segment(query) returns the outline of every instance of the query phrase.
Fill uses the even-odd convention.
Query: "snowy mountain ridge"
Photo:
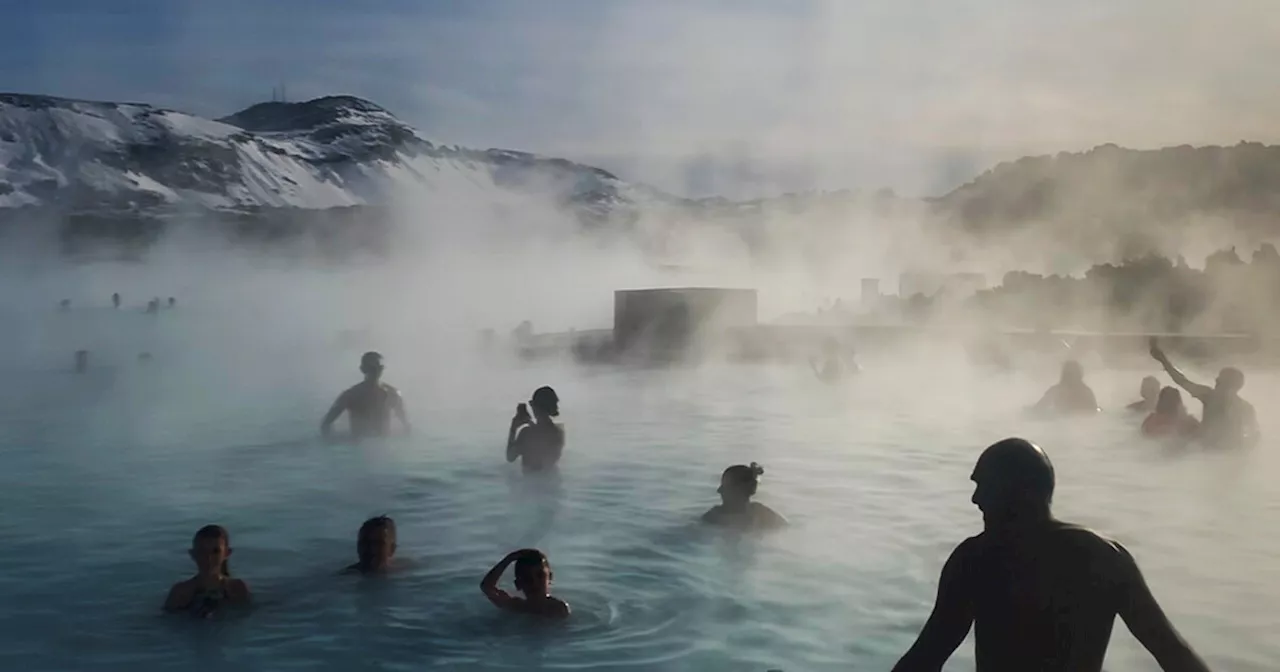
[[[192,206],[220,210],[284,207],[310,209],[385,204],[396,188],[409,187],[451,194],[463,189],[488,193],[538,191],[587,219],[598,220],[636,207],[641,200],[669,198],[652,189],[630,185],[606,171],[564,160],[507,150],[476,150],[431,143],[377,104],[352,96],[330,96],[303,102],[266,102],[216,120],[145,104],[86,101],[39,95],[0,93],[0,208],[33,207],[66,210],[138,210]]]

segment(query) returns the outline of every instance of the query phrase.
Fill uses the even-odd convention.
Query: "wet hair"
[[[1224,367],[1219,374],[1219,378],[1225,386],[1229,388],[1233,391],[1237,391],[1243,387],[1245,382],[1243,372],[1234,367]]]
[[[382,368],[383,364],[383,356],[379,353],[375,351],[369,351],[362,355],[360,363],[360,370],[365,374],[373,373]]]
[[[369,554],[370,555],[368,547],[373,534],[384,529],[394,543],[396,539],[396,528],[394,520],[388,516],[382,515],[366,520],[360,527],[357,540],[357,551],[360,566],[366,565]]]
[[[1182,406],[1182,399],[1180,391],[1176,388],[1171,386],[1166,386],[1160,391],[1155,410],[1156,414],[1171,414],[1177,412]]]
[[[1083,378],[1084,372],[1082,364],[1076,360],[1069,360],[1063,363],[1061,371],[1061,378],[1065,380],[1069,378],[1078,380]]]
[[[726,468],[722,474],[722,487],[729,484],[749,490],[749,495],[754,495],[760,476],[764,474],[764,469],[758,464],[753,462],[748,465],[734,465]]]
[[[554,410],[558,410],[559,397],[551,386],[544,386],[535,390],[530,400],[530,405],[536,408],[550,413]]]
[[[549,560],[545,553],[537,549],[530,548],[521,550],[514,563],[514,578],[517,589],[524,590],[523,585],[524,585],[523,576],[532,570],[539,569],[545,565],[549,565]],[[550,571],[548,577],[550,579]]]
[[[223,527],[219,525],[210,524],[203,527],[198,530],[193,537],[192,542],[193,548],[200,540],[211,540],[220,541],[225,545],[229,546],[230,540],[228,531]],[[224,559],[221,566],[221,572],[226,576],[230,576],[229,563]]]
[[[1008,438],[991,445],[980,455],[974,470],[974,481],[990,480],[1007,497],[1041,503],[1047,506],[1051,503],[1055,485],[1055,474],[1053,466],[1046,453],[1038,446],[1029,441],[1019,438]]]

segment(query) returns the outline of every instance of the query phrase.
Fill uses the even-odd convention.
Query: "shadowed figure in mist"
[[[118,293],[113,293],[111,298],[113,307],[117,309],[121,306],[121,295],[117,292]]]
[[[391,416],[394,412],[407,434],[411,429],[400,393],[393,387],[380,381],[384,368],[382,355],[376,352],[367,352],[361,357],[360,370],[364,375],[365,380],[340,394],[322,420],[321,432],[324,437],[330,437],[333,423],[346,411],[349,419],[351,437],[356,439],[385,436],[390,432]]]
[[[723,472],[718,492],[723,502],[705,513],[702,517],[703,523],[744,530],[758,530],[775,529],[787,525],[787,520],[780,514],[763,504],[750,501],[758,489],[760,477],[765,472],[761,466],[754,462],[749,465],[736,465],[729,467]]]
[[[224,607],[247,607],[252,599],[245,581],[230,577],[228,560],[232,552],[229,542],[229,534],[226,529],[218,525],[207,525],[199,530],[194,536],[191,549],[187,552],[197,566],[197,572],[194,577],[176,584],[171,588],[163,607],[164,611],[171,613],[186,612],[196,617],[209,618]]]
[[[502,610],[551,618],[567,618],[571,612],[569,605],[562,600],[551,595],[550,591],[553,575],[547,556],[537,549],[521,549],[508,554],[483,577],[480,588],[489,601]],[[524,598],[513,596],[497,586],[506,568],[514,562],[514,583],[517,590],[524,594]]]
[[[343,573],[358,573],[367,575],[382,574],[391,570],[397,546],[397,535],[395,523],[390,517],[383,515],[366,520],[359,529],[357,539],[357,551],[358,561],[345,569]]]
[[[1039,402],[1032,407],[1031,411],[1037,414],[1053,415],[1092,414],[1100,411],[1094,393],[1084,381],[1084,373],[1082,365],[1078,361],[1070,360],[1063,364],[1059,382],[1047,390]]]
[[[848,356],[848,361],[846,362],[844,353],[841,352],[840,343],[834,338],[828,338],[824,345],[824,351],[820,361],[818,358],[811,358],[809,363],[812,370],[819,380],[826,383],[832,383],[840,381],[849,375],[858,373],[860,369],[852,352]]]
[[[1214,388],[1196,383],[1187,378],[1185,374],[1173,365],[1154,337],[1150,341],[1150,354],[1160,364],[1176,384],[1201,402],[1203,406],[1199,439],[1205,445],[1224,447],[1252,446],[1261,437],[1254,407],[1238,395],[1245,382],[1244,374],[1238,369],[1229,366],[1220,370]]]
[[[1159,381],[1153,376],[1146,376],[1141,380],[1140,387],[1140,399],[1126,406],[1126,409],[1132,412],[1151,413],[1155,411],[1158,403],[1158,398],[1161,393],[1161,387]]]
[[[528,405],[520,403],[510,424],[505,457],[509,463],[520,459],[523,472],[527,473],[548,471],[556,467],[562,455],[565,442],[565,434],[563,426],[553,421],[559,414],[557,393],[550,387],[545,385],[534,392]],[[530,407],[534,413],[531,418],[529,411]]]
[[[960,543],[942,569],[935,606],[916,642],[894,668],[895,672],[938,671],[974,627],[977,672],[1100,672],[1117,614],[1133,634],[1166,672],[1207,672],[1207,666],[1175,630],[1150,591],[1133,557],[1122,545],[1082,527],[1056,520],[1050,511],[1056,476],[1049,458],[1037,445],[1012,437],[988,447],[979,458],[971,477],[976,485],[972,501],[982,511],[985,531]]]
[[[1197,435],[1200,429],[1200,423],[1187,412],[1178,388],[1167,386],[1160,391],[1154,411],[1145,418],[1141,428],[1142,434],[1150,438],[1191,438]]]
[[[89,354],[88,350],[81,349],[76,351],[74,355],[74,369],[76,373],[84,373],[88,370]]]
[[[71,299],[62,299],[59,304],[59,309],[62,311],[68,311],[71,306]]]

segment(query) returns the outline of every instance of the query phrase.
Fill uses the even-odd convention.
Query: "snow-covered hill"
[[[82,101],[26,94],[0,94],[0,207],[32,206],[66,211],[133,210],[199,207],[222,210],[270,207],[317,209],[357,205],[382,205],[401,187],[454,195],[470,190],[492,195],[508,192],[537,192],[593,221],[616,216],[647,200],[666,200],[659,192],[626,183],[606,171],[564,160],[505,150],[475,150],[431,143],[384,109],[368,101],[348,96],[331,96],[300,103],[264,102],[216,121],[144,104]]]

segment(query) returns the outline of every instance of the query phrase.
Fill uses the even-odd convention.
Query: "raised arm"
[[[518,438],[519,431],[530,423],[530,419],[525,404],[520,404],[517,409],[516,413],[511,420],[506,447],[506,458],[509,463],[513,462],[520,457],[521,451],[521,447]]]
[[[1167,356],[1159,346],[1155,338],[1150,340],[1150,354],[1156,361],[1160,363],[1166,372],[1177,385],[1199,400],[1203,400],[1212,394],[1212,388],[1192,381],[1169,360]]]
[[[503,609],[516,609],[523,600],[512,596],[498,587],[498,583],[507,567],[517,559],[522,551],[518,550],[510,553],[494,566],[483,578],[480,585],[481,590],[489,601],[496,606]]]
[[[330,436],[332,425],[343,412],[347,410],[348,402],[348,394],[344,391],[334,402],[322,420],[321,427],[321,433],[325,436]]]
[[[1209,668],[1184,639],[1180,636],[1155,599],[1131,555],[1122,547],[1118,547],[1123,557],[1120,616],[1136,639],[1150,652],[1164,672],[1209,672]]]
[[[914,644],[893,668],[894,672],[939,672],[951,655],[967,636],[973,622],[973,607],[966,569],[970,542],[963,542],[952,554],[942,570],[934,609]]]

